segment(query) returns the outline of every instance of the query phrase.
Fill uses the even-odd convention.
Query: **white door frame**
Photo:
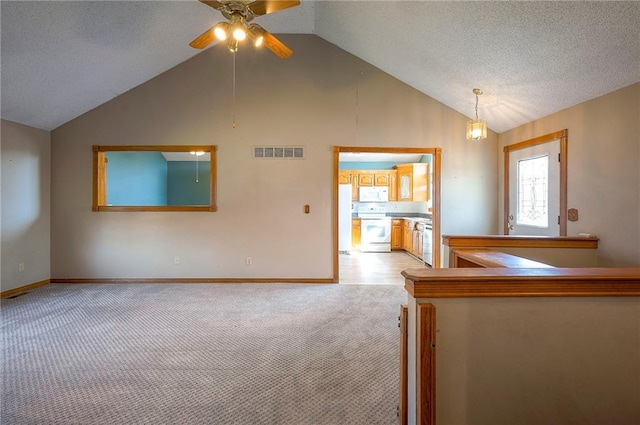
[[[560,185],[559,192],[560,198],[559,202],[560,214],[559,230],[560,236],[567,236],[567,159],[568,129],[559,131],[504,147],[504,198],[503,235],[509,235],[509,183],[510,179],[509,170],[509,156],[511,152],[532,147],[533,146],[544,144],[559,139],[560,141]]]

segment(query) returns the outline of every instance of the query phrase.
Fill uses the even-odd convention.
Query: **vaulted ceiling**
[[[431,97],[470,117],[474,116],[475,99],[471,89],[479,86],[485,93],[480,99],[479,113],[493,131],[501,132],[640,81],[640,1],[604,2],[390,1],[324,1],[302,0],[302,5],[257,18],[257,22],[274,34],[283,33],[314,34],[368,62]],[[197,1],[54,1],[38,2],[1,0],[0,90],[2,118],[46,130],[53,129],[200,53],[187,45],[190,41],[221,19],[219,12]]]

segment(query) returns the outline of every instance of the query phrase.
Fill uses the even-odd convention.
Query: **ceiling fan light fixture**
[[[234,39],[238,41],[243,41],[247,37],[245,26],[246,24],[243,17],[239,14],[235,13],[230,16],[230,31]]]
[[[237,40],[233,38],[229,38],[228,44],[228,48],[231,53],[237,53],[238,49],[238,42]]]
[[[238,43],[250,37],[254,47],[264,46],[279,58],[284,59],[289,58],[294,52],[272,34],[266,31],[258,25],[249,24],[254,18],[269,14],[300,5],[301,0],[200,0],[201,3],[220,12],[229,22],[221,22],[208,29],[189,43],[192,48],[203,49],[217,41],[226,41],[227,48],[234,53],[238,51]]]
[[[253,23],[248,26],[248,32],[250,37],[253,42],[255,47],[259,47],[263,44],[264,40],[264,33],[266,32],[260,25]]]
[[[243,27],[238,27],[233,30],[233,35],[234,39],[238,41],[242,41],[246,39],[246,33]]]
[[[483,94],[483,90],[475,88],[471,91],[476,95],[475,114],[475,119],[469,120],[467,123],[467,127],[466,136],[467,140],[471,140],[478,141],[487,138],[487,129],[486,120],[478,118],[478,96]]]
[[[217,24],[216,24],[213,29],[215,37],[219,40],[222,41],[226,40],[228,36],[229,28],[229,24],[226,22],[221,22]]]

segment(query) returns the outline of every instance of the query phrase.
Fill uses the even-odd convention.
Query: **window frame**
[[[113,212],[165,211],[174,212],[217,212],[216,196],[217,166],[216,155],[217,145],[129,145],[115,146],[95,145],[92,147],[93,153],[93,184],[92,209],[95,213],[104,211]],[[210,153],[210,199],[208,205],[193,205],[143,206],[106,206],[107,189],[106,182],[105,152],[130,152],[134,151],[158,152],[186,152],[201,151]]]

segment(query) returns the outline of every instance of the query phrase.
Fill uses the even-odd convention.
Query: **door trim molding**
[[[421,154],[425,155],[429,154],[433,155],[432,172],[433,179],[432,184],[432,215],[433,219],[432,224],[433,250],[433,268],[439,268],[441,260],[441,174],[441,162],[442,148],[392,147],[365,147],[343,146],[333,146],[333,153],[333,234],[333,282],[339,283],[339,261],[338,238],[338,186],[339,164],[339,156],[341,152],[385,153],[405,153]]]
[[[560,181],[559,196],[560,194],[559,207],[560,222],[559,225],[559,236],[567,236],[567,184],[568,180],[567,163],[568,133],[568,129],[559,131],[517,143],[510,145],[504,147],[504,183],[503,232],[504,236],[509,234],[508,222],[509,210],[509,156],[511,152],[551,142],[558,139],[560,140]]]

